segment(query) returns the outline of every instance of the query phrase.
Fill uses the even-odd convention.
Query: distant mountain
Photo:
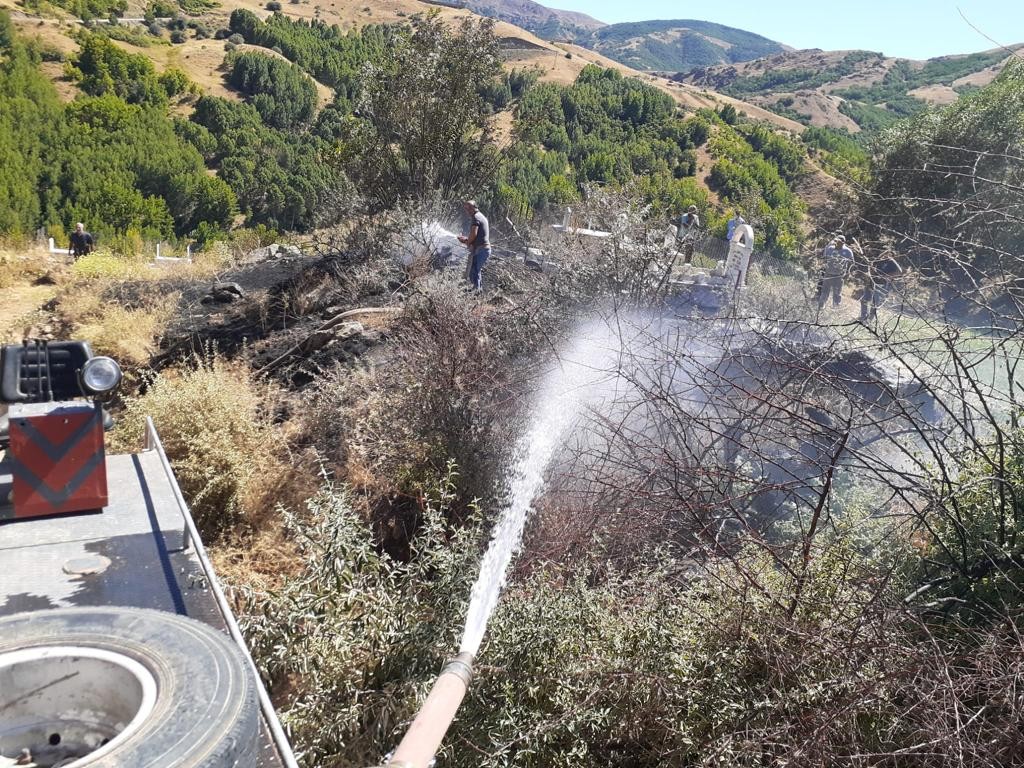
[[[900,118],[915,114],[927,106],[953,103],[961,94],[991,83],[1011,54],[1007,49],[918,61],[887,57],[880,53],[864,51],[825,51],[813,49],[787,52],[742,63],[721,65],[680,72],[673,80],[719,91],[807,124],[846,129],[853,132],[883,128]]]
[[[746,61],[789,50],[786,46],[756,34],[718,24],[696,20],[665,20],[634,22],[607,25],[584,14],[553,9],[531,0],[430,0],[469,9],[475,13],[511,23],[547,40],[569,41],[598,52],[607,57],[638,70],[684,72],[695,68]]]
[[[597,29],[581,44],[635,69],[645,70],[686,72],[695,68],[748,61],[789,50],[786,46],[759,35],[723,25],[696,20],[657,20],[608,25]]]
[[[576,41],[587,37],[592,31],[605,26],[604,23],[582,13],[552,9],[531,0],[458,0],[455,4],[466,8],[477,14],[501,20],[523,28],[546,40],[565,39]]]

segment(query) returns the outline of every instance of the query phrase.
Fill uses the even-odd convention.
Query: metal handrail
[[[165,472],[183,517],[185,538],[183,546],[186,550],[191,544],[227,626],[229,634],[242,650],[255,679],[260,707],[266,720],[276,747],[286,768],[299,768],[290,744],[267,692],[249,649],[215,573],[187,504],[182,494],[151,417],[147,416],[144,447],[146,451],[155,451]]]

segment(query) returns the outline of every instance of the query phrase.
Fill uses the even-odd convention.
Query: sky
[[[697,19],[719,23],[756,33],[796,48],[821,48],[827,50],[864,49],[898,57],[919,59],[945,55],[976,52],[997,47],[986,35],[1000,44],[1024,43],[1024,0],[794,0],[777,0],[773,2],[754,2],[750,0],[706,0],[700,3],[688,3],[675,0],[540,0],[544,5],[583,12],[607,23],[656,19]],[[960,16],[960,10],[980,31],[976,31]]]

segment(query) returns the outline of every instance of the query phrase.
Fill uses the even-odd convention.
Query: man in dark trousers
[[[75,260],[92,252],[94,245],[94,240],[91,234],[85,231],[83,223],[79,222],[71,236],[69,252]]]
[[[482,270],[491,253],[491,248],[489,240],[489,224],[487,219],[478,208],[475,201],[467,200],[464,204],[464,211],[470,219],[470,227],[468,236],[459,236],[458,240],[469,248],[469,267],[467,276],[470,282],[477,291],[482,290]]]
[[[860,319],[863,322],[877,317],[877,309],[884,303],[898,278],[903,275],[903,269],[891,254],[884,253],[870,263],[867,271],[864,292],[861,298],[860,313]]]
[[[677,242],[681,245],[684,256],[684,263],[692,263],[695,247],[695,242],[701,225],[696,205],[690,205],[685,213],[680,216],[676,234]]]

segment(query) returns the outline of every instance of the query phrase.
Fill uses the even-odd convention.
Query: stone
[[[345,322],[337,326],[332,329],[334,338],[339,339],[347,339],[364,333],[364,326],[358,322]]]
[[[202,304],[219,303],[231,303],[244,297],[244,291],[238,283],[232,282],[220,282],[213,285],[210,291],[201,301]]]

